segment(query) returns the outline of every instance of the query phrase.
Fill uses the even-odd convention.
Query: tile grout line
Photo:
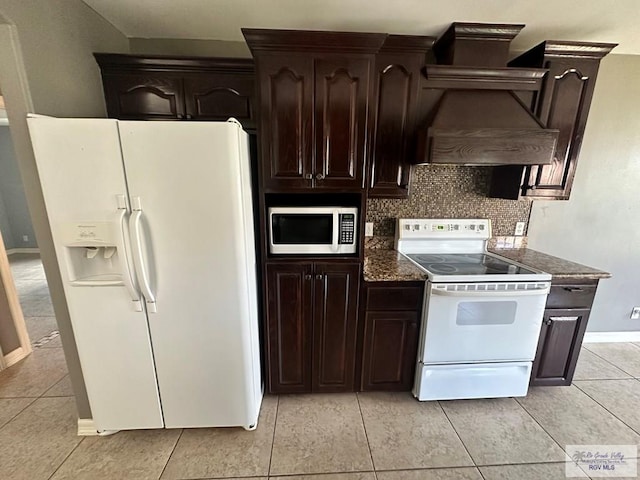
[[[370,443],[368,436],[366,425],[360,402],[359,396],[360,392],[355,392],[357,402],[359,410],[367,444],[370,456],[372,468],[374,473],[374,476],[377,480],[377,476],[375,462],[373,458],[372,451]]]
[[[168,458],[163,467],[163,468],[158,477],[158,480],[160,480],[162,477],[174,453],[181,438],[183,434],[185,429],[183,427],[174,445]]]
[[[273,456],[273,452],[275,441],[275,437],[277,425],[279,408],[280,396],[279,394],[276,398],[277,398],[276,409],[274,423],[272,439],[272,443],[270,453],[269,463],[267,473],[267,477],[271,477],[271,467]]]
[[[8,425],[18,416],[23,412],[36,401],[41,397],[12,397],[6,399],[16,399],[27,398],[32,400],[28,403],[14,415],[7,420],[1,427],[0,425],[0,431]],[[1,398],[0,400],[5,400],[5,398]]]
[[[615,413],[610,410],[604,405],[600,403],[597,399],[590,395],[587,391],[583,390],[580,386],[574,383],[573,385],[579,390],[596,403],[608,412],[615,418],[635,433],[640,435],[640,432],[629,425],[615,414]],[[634,379],[625,379],[628,380],[636,380]]]
[[[84,441],[87,437],[83,437],[69,453],[53,472],[48,478],[48,480],[51,480],[59,470],[64,464],[71,456]]]
[[[439,407],[454,431],[454,432],[463,446],[467,454],[472,461],[475,468],[479,471],[479,468],[475,460],[470,453],[466,445],[461,437],[458,432],[453,423],[447,414],[443,406],[442,405],[440,400],[435,401]]]
[[[636,378],[636,377],[632,375],[621,367],[608,360],[597,353],[591,350],[586,347],[584,347],[584,343],[582,347],[586,349],[591,353],[612,366],[626,374],[632,378]],[[629,342],[623,342],[626,343],[631,343]]]
[[[517,397],[513,397],[519,407],[543,430],[548,437],[552,439],[565,454],[565,455],[569,456],[565,449],[547,430],[524,405],[521,404]],[[553,461],[548,463],[554,463]],[[562,463],[567,463],[565,458],[566,461]],[[555,387],[558,388],[560,387]]]

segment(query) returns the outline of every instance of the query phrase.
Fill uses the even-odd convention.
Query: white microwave
[[[340,255],[357,253],[357,233],[358,209],[354,207],[272,207],[268,209],[269,221],[269,252],[275,254],[327,254]]]

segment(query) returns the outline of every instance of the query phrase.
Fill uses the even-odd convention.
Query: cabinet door
[[[312,188],[312,133],[313,75],[313,65],[311,57],[290,55],[289,56],[262,56],[258,58],[258,76],[260,84],[260,132],[262,151],[261,158],[264,188],[274,190],[290,188]]]
[[[564,385],[570,385],[572,380],[585,331],[589,313],[589,309],[572,309],[560,310],[552,309],[545,311],[537,351],[532,370],[531,385],[541,386]]]
[[[312,281],[312,264],[269,263],[266,267],[267,276],[266,295],[268,301],[267,316],[267,355],[269,363],[267,370],[268,390],[272,393],[295,393],[310,392],[312,387],[311,377],[312,359]]]
[[[410,167],[407,157],[410,153],[414,122],[413,108],[416,103],[417,87],[419,79],[420,57],[395,55],[377,55],[376,62],[376,119],[374,129],[370,181],[368,195],[374,197],[407,198],[409,193]]]
[[[356,344],[357,320],[360,264],[333,264],[315,264],[314,312],[313,391],[330,392],[353,391]]]
[[[369,93],[369,76],[370,60],[360,58],[330,58],[315,60],[315,159],[314,170],[316,187],[360,190],[364,187],[363,180]]]
[[[527,167],[524,178],[523,193],[529,197],[564,199],[569,198],[595,83],[599,62],[591,60],[562,59],[545,62],[544,68],[549,69],[538,107],[537,113],[542,122],[549,128],[560,130],[554,156],[551,165]]]
[[[224,121],[231,117],[240,121],[245,129],[255,128],[254,108],[253,104],[254,90],[254,75],[238,74],[201,74],[201,75],[185,77],[184,84],[186,111],[187,118],[197,120],[205,120]]]
[[[103,78],[108,115],[112,118],[125,119],[135,119],[162,120],[182,119],[185,115],[182,79],[178,76],[158,74],[104,74]]]
[[[417,360],[419,312],[405,311],[391,311],[389,312],[367,312],[365,318],[365,325],[361,390],[385,390],[410,391],[413,383]]]

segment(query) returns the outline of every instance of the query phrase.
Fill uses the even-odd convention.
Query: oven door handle
[[[479,291],[451,291],[432,288],[431,292],[432,294],[440,296],[459,297],[483,297],[488,298],[494,296],[509,297],[539,296],[548,294],[551,288],[547,287],[540,289],[522,290],[512,291],[514,290],[504,291],[489,290]]]

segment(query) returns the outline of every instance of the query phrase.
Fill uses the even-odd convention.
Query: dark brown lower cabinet
[[[538,345],[538,353],[533,364],[531,384],[539,386],[564,385],[570,385],[572,380],[586,327],[589,313],[588,309],[570,309],[566,310],[546,310],[544,317]]]
[[[536,386],[567,386],[571,384],[578,359],[589,316],[590,310],[597,287],[597,280],[592,280],[580,283],[574,281],[570,284],[552,282],[551,291],[547,300],[547,306],[544,315],[536,355],[533,364],[530,384]]]
[[[366,284],[364,291],[365,298],[364,319],[364,331],[360,388],[364,391],[380,390],[391,391],[410,391],[413,384],[416,365],[422,302],[423,282],[381,282]]]
[[[266,284],[267,312],[267,390],[272,393],[335,392],[353,391],[356,345],[358,300],[360,263],[296,263],[283,261],[266,263],[267,280]]]

